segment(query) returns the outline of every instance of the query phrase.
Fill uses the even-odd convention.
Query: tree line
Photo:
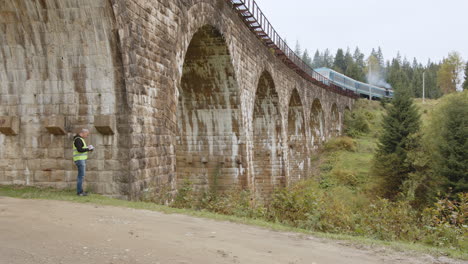
[[[460,54],[454,51],[449,53],[447,57],[440,62],[429,61],[424,65],[415,58],[410,62],[406,57],[402,58],[399,52],[396,57],[385,61],[381,47],[372,50],[368,56],[363,54],[357,46],[353,53],[348,47],[345,52],[342,48],[337,50],[334,56],[328,48],[323,51],[316,50],[312,58],[307,49],[302,50],[298,41],[296,42],[295,53],[300,56],[305,63],[314,69],[323,67],[327,67],[359,81],[383,87],[391,86],[396,91],[403,91],[411,97],[421,98],[423,95],[423,78],[424,76],[425,98],[435,99],[440,97],[445,94],[453,92],[461,85],[462,89],[468,89],[468,61],[465,65]],[[462,84],[460,76],[463,70],[464,67],[464,80]]]

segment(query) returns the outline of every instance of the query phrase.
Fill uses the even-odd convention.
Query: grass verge
[[[37,199],[54,200],[110,206],[156,211],[168,214],[183,214],[197,217],[223,221],[228,221],[236,223],[251,225],[270,229],[276,231],[294,232],[306,235],[311,235],[321,238],[345,241],[352,246],[358,247],[367,246],[372,248],[384,246],[397,251],[411,251],[419,254],[423,253],[435,256],[446,256],[464,260],[468,260],[468,252],[463,252],[452,248],[432,247],[415,243],[397,242],[393,242],[377,240],[356,236],[345,235],[314,232],[308,230],[295,228],[280,224],[268,222],[263,220],[225,215],[217,214],[205,211],[199,211],[183,209],[179,209],[147,202],[142,202],[128,201],[111,198],[96,194],[92,194],[86,197],[79,197],[75,195],[74,190],[59,190],[48,188],[43,188],[19,186],[10,186],[0,185],[0,196],[27,199]]]

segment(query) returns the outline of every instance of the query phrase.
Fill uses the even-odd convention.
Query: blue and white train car
[[[314,70],[318,73],[329,79],[337,85],[349,90],[351,90],[363,97],[375,99],[392,98],[394,93],[392,89],[380,87],[361,82],[353,79],[345,75],[328,68],[319,68]]]

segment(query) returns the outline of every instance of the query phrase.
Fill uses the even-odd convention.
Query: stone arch
[[[296,181],[305,177],[307,161],[306,130],[304,122],[304,110],[302,102],[297,89],[293,89],[290,99],[289,103],[288,112],[288,139],[289,161],[289,181]]]
[[[224,42],[227,47],[236,76],[241,76],[240,72],[243,68],[238,65],[239,62],[232,58],[237,58],[239,52],[235,45],[233,45],[232,40],[237,32],[232,32],[233,28],[232,25],[224,12],[220,12],[218,2],[216,6],[213,1],[192,1],[183,4],[187,7],[180,14],[181,22],[175,37],[177,39],[176,46],[176,57],[174,61],[174,67],[179,70],[174,72],[175,82],[179,81],[176,86],[180,88],[180,81],[188,48],[191,44],[194,36],[199,30],[207,25],[217,29],[223,36]],[[226,3],[220,3],[223,5]]]
[[[284,168],[284,162],[282,150],[282,128],[279,99],[272,76],[265,70],[261,75],[259,79],[255,97],[253,116],[253,149],[254,189],[256,193],[265,197],[272,193],[273,189],[277,186],[285,186],[286,182]]]
[[[330,112],[330,127],[329,125],[330,132],[330,136],[332,137],[336,137],[340,135],[341,127],[340,116],[338,108],[336,103],[333,103]]]
[[[319,99],[315,98],[312,104],[310,119],[310,127],[311,131],[312,143],[314,148],[318,147],[324,139],[325,135],[325,118],[323,108],[321,103]]]
[[[187,51],[184,62],[177,108],[176,171],[179,183],[185,179],[190,179],[198,190],[210,188],[222,191],[234,185],[239,183],[243,170],[239,161],[242,159],[239,144],[241,120],[239,93],[239,89],[229,51],[224,38],[218,29],[209,25],[204,25],[194,34]]]

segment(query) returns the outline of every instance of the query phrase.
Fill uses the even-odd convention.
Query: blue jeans
[[[79,161],[75,161],[75,163],[78,169],[77,184],[77,194],[79,194],[83,192],[83,190],[82,186],[85,175],[86,165],[86,160],[77,160]]]

